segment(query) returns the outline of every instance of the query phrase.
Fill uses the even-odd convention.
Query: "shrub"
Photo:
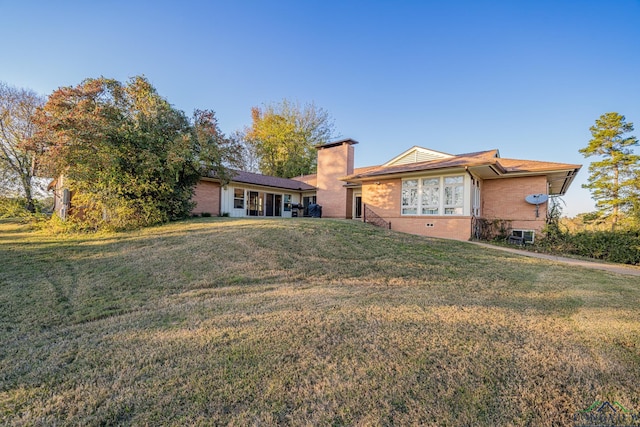
[[[474,227],[474,237],[481,240],[503,240],[510,234],[511,226],[511,221],[499,219],[489,219],[477,218]]]
[[[0,197],[0,218],[29,218],[39,214],[50,213],[52,204],[52,199],[50,198],[43,200],[34,199],[33,202],[35,209],[35,213],[29,212],[26,208],[27,201],[26,198],[20,197]]]
[[[546,252],[562,254],[572,254],[607,261],[635,265],[640,265],[640,229],[620,231],[584,231],[573,234],[560,232],[550,233],[536,242],[536,248]]]
[[[596,231],[594,232],[580,232],[570,236],[571,248],[571,253],[612,262],[629,264],[640,265],[640,231]]]
[[[26,200],[22,198],[16,198],[0,197],[0,218],[17,218],[24,217],[30,213],[25,209]]]

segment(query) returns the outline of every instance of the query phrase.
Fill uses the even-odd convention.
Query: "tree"
[[[35,118],[40,128],[33,142],[44,151],[43,163],[53,176],[64,175],[70,183],[70,189],[83,205],[78,211],[83,213],[74,220],[96,227],[107,225],[117,229],[147,225],[185,217],[190,213],[193,188],[201,175],[211,169],[222,179],[228,179],[226,165],[236,162],[235,150],[220,131],[214,112],[197,110],[191,120],[170,105],[144,77],[138,76],[123,84],[115,80],[103,78],[85,80],[78,86],[61,88],[54,92]]]
[[[602,160],[594,161],[589,166],[590,175],[588,179],[588,184],[583,184],[583,188],[588,188],[596,202],[596,207],[611,218],[612,230],[616,227],[622,212],[634,208],[634,182],[640,162],[640,156],[634,154],[630,147],[638,145],[637,137],[628,135],[634,129],[632,123],[627,123],[624,116],[614,112],[602,114],[590,129],[592,136],[588,146],[579,150],[585,157],[599,156]]]
[[[242,131],[236,131],[228,137],[239,147],[240,162],[240,166],[243,171],[255,173],[260,173],[260,157],[255,146],[247,139],[246,134]]]
[[[14,190],[26,198],[25,208],[30,212],[35,212],[34,197],[34,181],[36,174],[36,152],[28,146],[28,141],[33,137],[35,130],[33,119],[37,108],[44,103],[44,99],[31,90],[12,87],[0,81],[0,188],[5,191]]]
[[[334,137],[334,125],[328,113],[312,104],[308,104],[302,108],[296,103],[291,103],[285,99],[281,103],[269,105],[262,108],[252,107],[252,126],[245,132],[247,141],[253,146],[260,159],[259,163],[261,172],[265,174],[287,178],[308,174],[315,172],[317,159],[315,146],[327,143]]]

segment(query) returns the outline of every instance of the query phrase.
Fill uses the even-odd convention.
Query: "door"
[[[274,211],[274,216],[278,217],[282,216],[282,195],[278,194],[275,194],[274,197],[273,207]]]
[[[357,194],[354,198],[354,218],[358,218],[358,219],[362,218],[362,196]]]
[[[316,196],[312,196],[308,197],[303,197],[304,215],[305,216],[309,216],[308,207],[311,204],[315,204],[316,202]]]
[[[263,216],[263,206],[264,193],[261,193],[253,191],[249,191],[248,216]]]
[[[265,211],[265,215],[268,216],[274,216],[274,194],[268,193],[266,195]]]

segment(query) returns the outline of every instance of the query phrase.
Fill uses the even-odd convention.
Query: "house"
[[[487,231],[480,228],[497,223],[507,227],[512,234],[525,241],[532,241],[545,225],[547,206],[546,196],[560,196],[566,193],[581,165],[501,158],[497,149],[454,155],[415,146],[381,165],[359,168],[354,168],[354,147],[358,142],[351,139],[344,139],[318,146],[317,173],[290,179],[278,178],[238,171],[230,183],[223,185],[214,177],[203,177],[196,187],[194,198],[196,205],[193,213],[227,214],[233,217],[290,217],[304,214],[295,208],[299,204],[308,207],[312,202],[321,205],[323,217],[356,219],[384,224],[393,230],[427,236],[463,240]],[[524,199],[533,194],[539,202],[535,207]]]

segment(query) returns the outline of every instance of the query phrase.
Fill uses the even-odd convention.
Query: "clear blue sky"
[[[588,160],[577,153],[590,139],[589,127],[605,112],[616,111],[638,126],[635,135],[640,135],[640,0],[514,1],[350,1],[346,0],[246,1],[58,1],[0,0],[0,80],[15,86],[30,88],[46,96],[60,86],[76,85],[88,77],[106,76],[122,80],[143,73],[169,102],[189,114],[196,108],[216,110],[222,130],[228,134],[250,124],[250,107],[287,99],[303,103],[312,102],[330,112],[340,136],[356,139],[356,166],[379,164],[416,145],[454,154],[497,148],[503,157],[531,159],[583,164],[583,169],[565,198],[568,216],[594,209],[589,192],[580,188],[587,178]]]

